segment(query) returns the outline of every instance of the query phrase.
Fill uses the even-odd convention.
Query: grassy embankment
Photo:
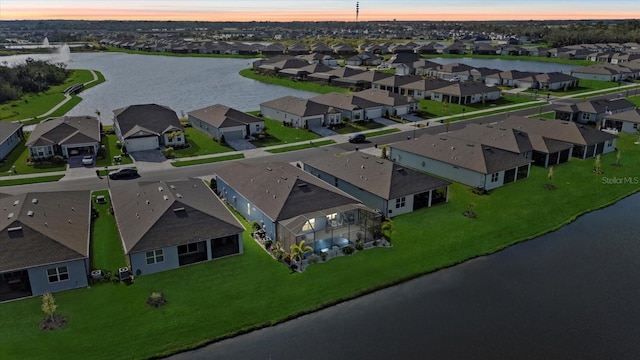
[[[0,358],[11,359],[60,358],[127,359],[159,356],[195,347],[212,341],[283,321],[314,310],[472,258],[497,251],[508,246],[558,228],[572,221],[580,214],[608,205],[640,189],[638,184],[604,185],[602,176],[623,178],[640,174],[640,153],[635,136],[621,134],[618,145],[622,152],[621,166],[614,166],[616,154],[608,154],[602,157],[603,175],[593,174],[594,160],[577,160],[555,167],[553,180],[556,190],[545,190],[547,170],[533,166],[531,178],[494,190],[488,196],[474,195],[467,186],[452,184],[449,203],[394,218],[396,232],[392,235],[394,247],[374,249],[310,266],[303,274],[291,274],[287,268],[275,262],[244,233],[244,254],[162,273],[138,277],[132,286],[111,283],[56,294],[58,313],[70,319],[67,327],[53,332],[41,332],[37,323],[45,316],[40,309],[40,298],[34,298],[0,304],[0,317],[7,326],[0,327]],[[148,307],[144,302],[152,291],[164,292],[168,300],[168,305],[157,309]],[[461,214],[469,204],[473,204],[478,219],[468,219]],[[94,228],[100,230],[99,221],[112,221],[102,210]],[[114,246],[109,251],[120,253]]]

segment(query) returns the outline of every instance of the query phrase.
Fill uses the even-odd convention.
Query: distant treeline
[[[15,67],[0,66],[0,104],[19,99],[24,93],[36,93],[48,90],[52,86],[62,84],[70,74],[70,71],[66,70],[64,64],[53,64],[43,61],[36,61],[29,59],[26,63]]]

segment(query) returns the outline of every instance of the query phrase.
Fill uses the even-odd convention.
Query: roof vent
[[[306,187],[307,185],[307,183],[300,183],[299,182],[298,187]]]
[[[285,176],[281,176],[282,181],[283,180],[287,180],[287,177]]]
[[[375,161],[379,164],[384,164],[384,162],[380,160]]]
[[[177,188],[173,185],[170,185],[170,188],[174,190]]]
[[[163,195],[163,199],[166,201],[170,198],[166,195]]]
[[[365,169],[365,166],[363,165],[361,165],[361,169]]]
[[[476,145],[472,144],[468,144],[470,143],[466,144],[468,147],[473,147]]]
[[[140,195],[139,191],[136,196],[139,197]]]
[[[182,198],[182,195],[180,193],[176,193],[177,198]]]
[[[399,168],[397,168],[396,171],[400,172],[404,172],[405,169],[401,167]]]
[[[37,198],[33,198],[31,202],[33,204],[37,204],[38,203],[38,199]]]
[[[13,204],[13,206],[17,206],[20,202],[20,200],[15,200]]]
[[[70,210],[75,211],[75,208],[73,207],[70,208],[72,209]]]
[[[12,212],[7,215],[7,219],[11,219],[13,217],[14,213]]]
[[[268,194],[269,193],[269,189],[266,189],[266,193]]]
[[[158,189],[159,192],[162,192],[163,191],[163,187],[161,186],[159,186]]]
[[[184,207],[180,207],[178,208],[174,208],[173,211],[176,212],[185,211],[185,208]]]
[[[275,193],[273,196],[274,200],[276,197]]]
[[[269,171],[270,171],[274,170],[270,167],[267,167],[265,168]]]
[[[68,223],[71,224],[72,223],[70,218],[69,220],[68,218]]]
[[[148,200],[146,200],[146,204],[149,205],[150,203],[150,201]]]
[[[27,216],[32,217],[34,216],[34,211],[30,210],[27,212]]]
[[[453,146],[452,145],[451,150],[455,150],[455,147]]]
[[[7,228],[8,232],[18,231],[22,230],[22,226],[18,226],[14,227]]]

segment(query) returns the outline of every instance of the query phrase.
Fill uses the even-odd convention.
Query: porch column
[[[209,239],[205,241],[205,244],[207,252],[207,260],[212,260],[212,249],[213,243],[212,245],[213,239]]]
[[[449,198],[449,185],[447,185],[446,188],[446,201],[444,202],[448,202]]]
[[[428,206],[429,207],[433,206],[432,205],[433,191],[434,191],[433,189],[429,191]]]

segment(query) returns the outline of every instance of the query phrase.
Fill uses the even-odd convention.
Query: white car
[[[93,156],[89,156],[84,156],[82,159],[82,164],[85,165],[92,165],[94,161],[94,160]]]

